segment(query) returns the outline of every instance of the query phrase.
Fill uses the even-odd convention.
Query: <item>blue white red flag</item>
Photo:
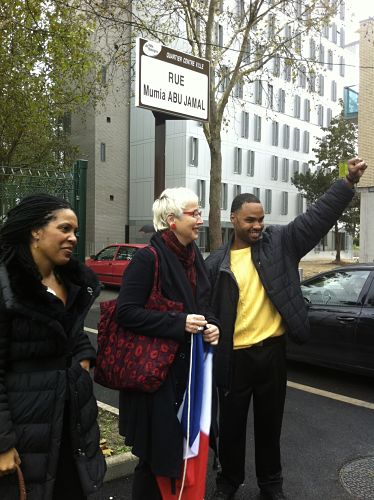
[[[190,370],[189,383],[186,389],[182,405],[179,410],[178,415],[183,430],[184,440],[184,464],[182,477],[176,480],[175,491],[172,491],[170,478],[157,476],[157,481],[163,500],[204,500],[209,444],[209,436],[211,420],[212,386],[212,348],[204,342],[201,334],[192,335],[191,347]]]

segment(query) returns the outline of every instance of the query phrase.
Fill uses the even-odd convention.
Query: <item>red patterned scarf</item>
[[[185,246],[180,242],[173,232],[169,230],[164,230],[161,235],[167,247],[173,252],[174,252],[184,268],[189,282],[194,294],[196,289],[197,277],[195,263],[195,250],[192,244]]]

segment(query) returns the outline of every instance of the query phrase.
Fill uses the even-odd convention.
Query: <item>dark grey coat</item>
[[[269,225],[263,232],[262,238],[251,247],[252,259],[268,296],[281,315],[289,337],[299,343],[306,341],[309,335],[309,326],[306,306],[301,292],[298,268],[299,260],[315,246],[336,222],[353,197],[354,192],[345,181],[339,180],[313,205],[309,207],[306,213],[300,215],[287,225],[283,226]],[[221,332],[220,341],[215,354],[215,375],[218,386],[229,388],[230,378],[231,357],[239,291],[235,278],[230,268],[230,254],[231,242],[209,255],[206,262],[212,287],[212,308],[221,323]]]
[[[74,301],[69,309],[70,319],[65,313],[62,304],[60,310],[53,306],[50,296],[41,282],[18,266],[0,266],[0,453],[15,447],[19,453],[27,489],[28,500],[48,500],[52,497],[61,437],[64,410],[66,399],[70,400],[70,430],[75,446],[81,448],[92,461],[94,472],[91,488],[100,487],[105,471],[105,464],[99,446],[99,429],[96,421],[97,407],[93,394],[91,377],[78,363],[84,359],[95,360],[95,352],[83,330],[83,321],[99,290],[98,282],[90,270],[72,260],[67,266],[59,268],[61,278],[74,289]],[[15,487],[16,475],[0,476],[0,500],[12,500],[18,497]]]

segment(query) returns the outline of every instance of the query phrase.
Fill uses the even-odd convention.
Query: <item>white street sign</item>
[[[196,120],[207,121],[209,116],[209,61],[161,45],[138,37],[137,42],[137,59],[135,100],[137,106]]]

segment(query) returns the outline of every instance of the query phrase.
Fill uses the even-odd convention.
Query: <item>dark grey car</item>
[[[311,338],[305,345],[298,345],[289,340],[286,353],[288,358],[314,364],[355,372],[359,372],[374,376],[374,264],[358,264],[338,268],[317,275],[302,282],[302,292],[307,303],[309,319],[311,327]]]

